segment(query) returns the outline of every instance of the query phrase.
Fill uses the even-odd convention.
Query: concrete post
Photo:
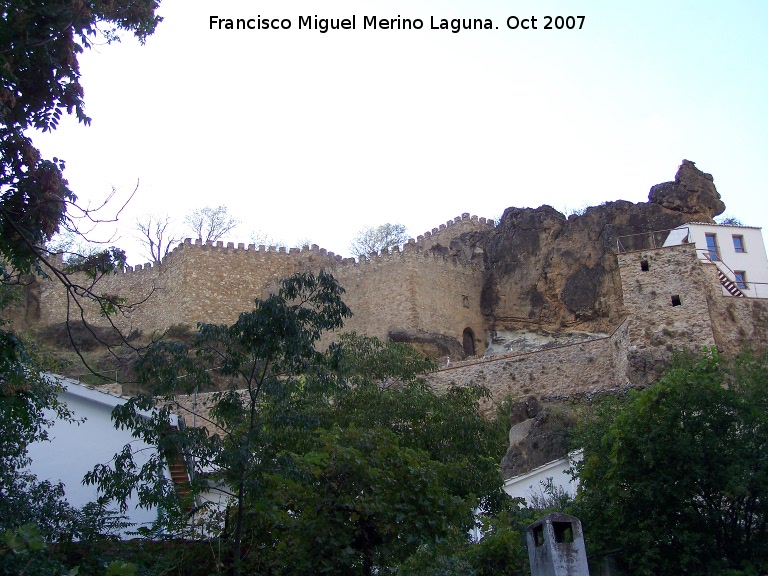
[[[526,536],[531,572],[532,576],[589,576],[588,565],[581,524],[578,518],[570,515],[558,513],[552,513],[541,518],[528,527]]]

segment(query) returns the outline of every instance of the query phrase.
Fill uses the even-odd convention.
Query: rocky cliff
[[[608,202],[567,217],[546,204],[536,209],[508,207],[494,230],[482,233],[469,233],[453,240],[448,250],[460,259],[484,259],[485,277],[481,299],[483,310],[493,330],[540,329],[559,331],[566,328],[594,332],[606,332],[618,324],[623,313],[621,287],[616,257],[617,239],[636,234],[638,239],[654,231],[667,230],[688,222],[713,222],[712,218],[724,211],[725,207],[714,185],[712,176],[697,169],[692,161],[684,160],[673,181],[651,187],[648,202],[634,204],[627,201]]]

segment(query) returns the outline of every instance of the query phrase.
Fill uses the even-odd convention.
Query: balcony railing
[[[622,253],[668,247],[691,243],[689,227],[678,228],[621,236],[617,238],[617,253]],[[719,254],[711,248],[696,248],[700,261],[710,263],[716,266],[726,278],[741,290],[744,296],[751,298],[768,298],[768,283],[762,282],[754,282],[747,280],[743,282],[738,282],[734,272],[722,260]]]
[[[673,230],[679,238],[675,238],[674,245],[681,244],[689,242],[689,229],[685,227],[672,229],[641,233],[630,235],[621,236],[617,238],[617,252],[621,253],[659,248],[663,248]]]
[[[768,298],[768,283],[760,282],[741,281],[737,279],[735,272],[716,255],[712,258],[712,250],[708,248],[706,249],[697,249],[697,253],[700,255],[700,260],[714,264],[722,272],[724,276],[739,288],[745,297],[752,298]]]

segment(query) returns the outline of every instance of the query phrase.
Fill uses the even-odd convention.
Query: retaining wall
[[[489,388],[494,399],[508,398],[515,399],[532,394],[544,399],[578,394],[593,393],[622,386],[627,383],[627,363],[629,319],[625,319],[610,335],[586,342],[570,344],[528,353],[510,353],[479,360],[454,363],[426,376],[428,381],[433,387],[444,388],[454,385],[462,386],[481,384]]]

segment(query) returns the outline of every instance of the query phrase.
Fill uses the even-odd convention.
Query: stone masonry
[[[241,312],[276,288],[281,278],[302,271],[330,271],[345,290],[344,299],[354,314],[343,330],[411,343],[441,362],[441,369],[428,377],[436,386],[486,384],[495,397],[519,398],[530,394],[552,398],[594,393],[627,385],[644,386],[656,379],[676,348],[716,346],[730,355],[745,345],[768,347],[768,300],[724,297],[713,265],[700,263],[692,244],[617,254],[616,239],[622,235],[673,228],[693,215],[705,220],[724,208],[710,175],[698,171],[692,162],[684,161],[674,182],[653,186],[649,204],[609,203],[567,218],[546,206],[536,209],[508,209],[499,223],[465,214],[424,234],[400,248],[356,260],[335,255],[316,246],[294,249],[185,241],[158,264],[128,267],[124,272],[101,278],[94,287],[96,293],[115,295],[136,306],[115,322],[121,330],[159,333],[176,324],[232,323]],[[554,346],[535,352],[511,352],[483,358],[488,338],[498,330],[565,330],[581,331],[589,341]],[[37,325],[53,325],[67,320],[68,297],[57,282],[42,282],[39,286]],[[107,324],[94,306],[83,311],[84,320],[97,326]],[[71,320],[80,318],[69,302]]]
[[[256,298],[262,298],[276,288],[281,278],[301,271],[332,272],[346,292],[344,299],[354,316],[345,323],[345,329],[386,339],[397,334],[401,340],[418,342],[433,355],[464,355],[463,336],[467,329],[474,335],[474,350],[481,354],[485,345],[485,320],[480,310],[482,268],[480,264],[424,248],[424,239],[447,239],[449,235],[493,228],[493,222],[465,214],[455,220],[389,253],[374,254],[360,260],[344,259],[314,245],[301,250],[227,243],[201,244],[186,240],[159,263],[128,267],[124,272],[100,278],[93,288],[96,293],[115,295],[136,306],[114,321],[122,331],[139,329],[146,333],[161,332],[176,324],[195,325],[199,322],[233,323],[240,312],[251,309]],[[63,323],[67,319],[68,297],[57,283],[47,282],[40,286],[40,325]],[[85,320],[94,325],[107,326],[95,305],[84,309]],[[79,319],[79,312],[70,305],[70,319]],[[76,275],[77,282],[86,283],[85,274]]]

